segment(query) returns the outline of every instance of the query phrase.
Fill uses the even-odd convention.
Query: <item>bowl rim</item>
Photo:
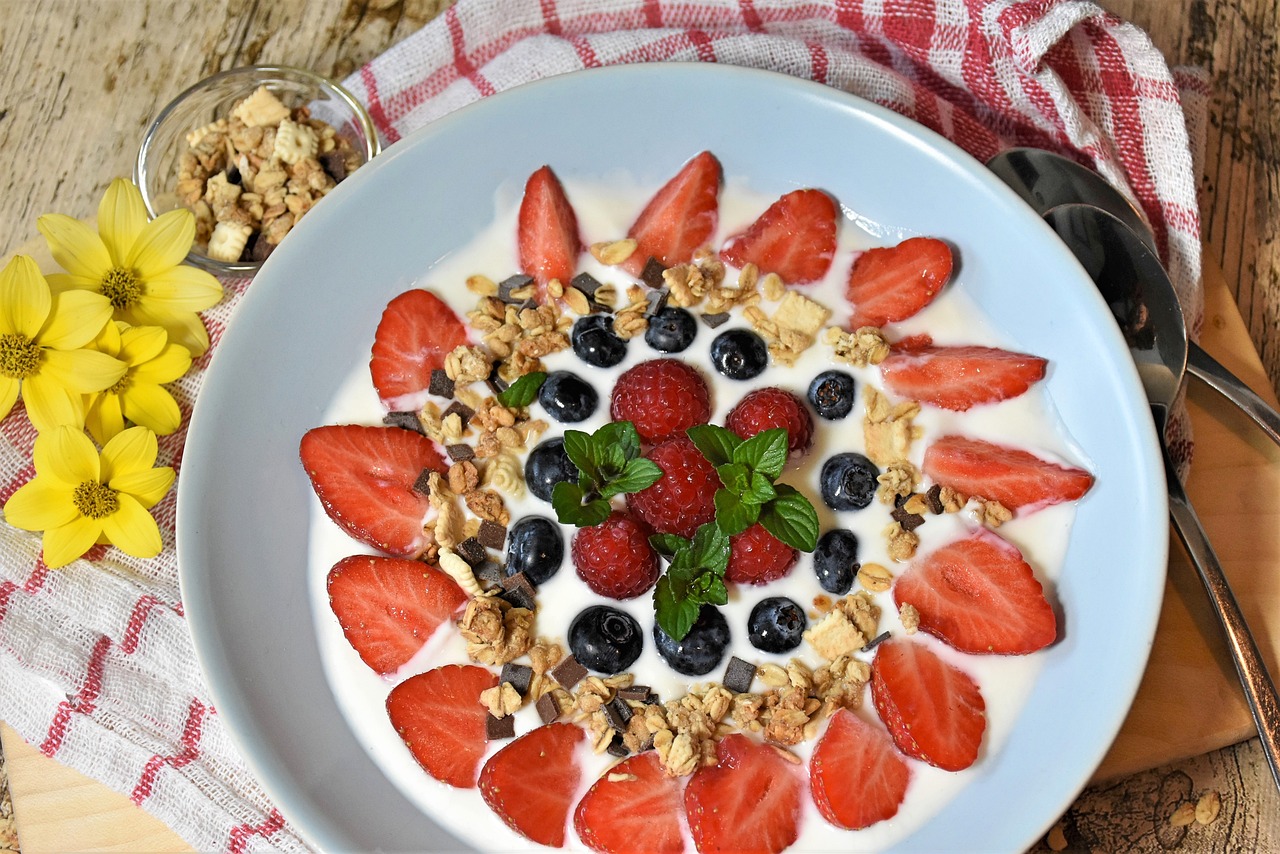
[[[161,212],[156,210],[145,179],[147,172],[146,160],[157,131],[188,98],[215,83],[241,77],[249,79],[256,77],[292,77],[323,90],[327,90],[350,109],[365,138],[365,164],[381,153],[382,145],[378,130],[368,110],[352,93],[336,80],[306,69],[293,66],[272,64],[242,66],[225,70],[201,79],[183,90],[163,107],[149,124],[140,143],[133,170],[133,183],[138,187],[149,220],[157,218]],[[212,273],[230,276],[251,276],[261,269],[262,262],[222,262],[197,252],[193,247],[186,257],[186,262]]]

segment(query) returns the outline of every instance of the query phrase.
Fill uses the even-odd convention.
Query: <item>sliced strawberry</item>
[[[473,665],[447,665],[411,677],[393,688],[387,699],[387,709],[392,724],[420,765],[434,778],[457,788],[473,788],[476,784],[479,766],[487,747],[485,722],[489,710],[480,700],[480,693],[498,685],[498,678],[485,668]]]
[[[969,767],[977,758],[985,728],[985,705],[978,687],[971,677],[945,662],[921,643],[905,640],[891,639],[878,645],[873,661],[871,685],[874,705],[898,748],[905,754],[945,770],[954,771]]]
[[[896,605],[910,604],[920,612],[919,627],[957,649],[968,653],[1025,654],[1044,648],[1056,639],[1056,617],[1031,569],[1015,546],[985,529],[940,548],[914,561],[896,582],[892,591]]]
[[[999,402],[1019,396],[1045,376],[1046,360],[1035,356],[982,346],[933,346],[906,349],[896,346],[880,366],[886,388],[898,395],[953,411],[965,411],[976,405]]]
[[[718,765],[697,770],[686,785],[685,805],[692,837],[699,852],[727,851],[744,852],[780,852],[795,842],[798,836],[804,785],[797,767],[786,759],[774,747],[759,743],[742,734],[729,734],[718,743]]]
[[[557,279],[567,284],[575,274],[579,256],[583,248],[575,213],[558,178],[550,168],[544,165],[530,176],[527,182],[518,215],[517,231],[520,270],[535,279],[541,293],[550,280]]]
[[[580,838],[591,850],[608,854],[623,854],[627,852],[651,852],[655,854],[677,854],[685,849],[680,817],[683,811],[682,781],[664,774],[655,752],[650,751],[633,756],[612,767],[592,785],[577,807],[573,823]]]
[[[348,640],[366,664],[382,675],[393,672],[413,657],[440,625],[451,618],[469,598],[451,577],[422,561],[382,556],[356,555],[341,560],[328,572],[327,587],[331,606]]]
[[[934,238],[917,237],[907,239],[892,247],[874,248],[861,253],[853,263],[845,294],[854,307],[848,328],[855,329],[865,326],[879,327],[911,317],[931,302],[950,278],[953,262],[951,248],[944,242]]]
[[[894,817],[904,799],[910,779],[910,770],[887,734],[847,709],[838,709],[831,719],[826,731],[816,745],[810,761],[810,789],[815,805],[828,821],[843,829],[857,830]]]
[[[637,249],[621,266],[633,275],[639,276],[650,256],[654,258],[666,268],[690,261],[695,251],[707,243],[715,231],[718,221],[718,197],[722,176],[721,164],[710,152],[704,151],[693,158],[651,198],[627,234],[637,241]]]
[[[480,776],[480,791],[489,808],[517,833],[543,845],[560,848],[565,842],[567,822],[581,777],[581,769],[574,754],[585,733],[581,728],[572,723],[552,723],[533,730],[507,745],[485,763]]]
[[[370,363],[372,381],[382,402],[393,411],[410,411],[419,408],[423,394],[429,386],[432,371],[443,367],[445,358],[455,348],[468,342],[466,326],[451,308],[430,291],[413,289],[396,296],[385,308],[375,334]]]
[[[431,440],[413,431],[392,427],[333,425],[309,429],[300,442],[300,457],[314,489],[329,517],[352,537],[383,552],[403,557],[417,557],[427,545],[422,525],[430,509],[427,497],[412,488],[424,468],[444,473],[448,469]]]
[[[966,437],[951,435],[939,438],[925,451],[922,470],[936,482],[966,495],[996,500],[1012,511],[1025,507],[1029,510],[1078,499],[1092,487],[1093,477],[1084,470],[1047,461],[1026,451]]]
[[[744,231],[729,238],[720,255],[722,260],[739,268],[753,262],[762,273],[775,273],[789,284],[804,284],[819,280],[827,274],[836,248],[837,208],[830,196],[817,189],[800,189],[783,195]]]

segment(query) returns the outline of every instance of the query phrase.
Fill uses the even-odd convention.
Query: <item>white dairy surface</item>
[[[328,605],[325,583],[329,568],[342,557],[369,549],[344,535],[313,500],[309,579],[321,653],[335,695],[357,738],[394,783],[440,825],[479,848],[502,851],[540,848],[512,831],[485,806],[477,790],[457,790],[433,780],[417,764],[389,722],[383,703],[394,683],[441,664],[467,661],[458,632],[444,625],[418,655],[392,678],[384,679],[368,668],[350,647]],[[806,797],[800,837],[792,851],[879,850],[900,841],[926,822],[1001,750],[1041,667],[1041,656],[977,656],[961,654],[922,632],[913,637],[974,676],[986,702],[987,727],[980,756],[972,768],[953,774],[910,759],[911,783],[904,803],[895,818],[855,833],[828,825]],[[818,511],[822,532],[837,526],[853,529],[860,539],[859,560],[882,563],[898,574],[905,568],[889,560],[882,532],[890,509],[878,502],[858,513],[837,513],[824,506],[817,485],[821,464],[832,452],[863,449],[861,388],[868,382],[879,387],[878,369],[831,364],[826,345],[812,346],[792,369],[770,366],[762,376],[746,382],[728,381],[709,368],[708,347],[717,332],[746,323],[737,316],[714,332],[701,323],[693,347],[677,357],[699,366],[712,387],[713,423],[720,423],[747,390],[768,385],[782,386],[803,398],[811,378],[832,366],[847,370],[859,381],[859,398],[850,417],[833,423],[817,417],[813,451],[781,477],[809,495]],[[926,438],[913,446],[912,460],[918,464],[930,439],[958,431],[1088,467],[1063,432],[1050,400],[1040,387],[1018,398],[956,414],[925,406],[916,423],[926,429]],[[495,202],[496,218],[490,229],[425,272],[417,284],[435,291],[463,315],[477,298],[463,287],[466,277],[480,272],[498,282],[516,270],[515,221],[521,187],[509,187]],[[811,611],[814,597],[824,593],[813,576],[811,555],[804,555],[788,577],[768,585],[735,589],[723,610],[733,634],[729,654],[757,663],[803,657],[813,668],[823,663],[806,644],[782,656],[763,653],[749,645],[745,623],[752,606],[767,596],[786,595]],[[891,338],[926,331],[938,342],[1012,347],[1009,338],[990,328],[966,294],[964,269],[921,314],[893,327]],[[586,243],[620,237],[653,191],[623,178],[599,186],[571,184],[566,187]],[[1055,588],[1075,508],[1059,505],[1007,522],[998,533],[1019,547],[1056,606]],[[559,573],[539,589],[538,635],[565,637],[570,620],[587,605],[602,602],[577,578],[570,560],[566,527],[566,559]],[[856,224],[856,212],[845,209],[835,261],[825,281],[801,289],[833,310],[832,325],[842,325],[849,314],[842,292],[855,249],[895,242],[901,236],[874,238]],[[646,630],[646,650],[631,669],[638,684],[651,685],[664,701],[683,695],[689,681],[666,666],[652,646],[652,600],[648,594],[616,605],[630,612]],[[363,362],[345,378],[335,378],[335,393],[323,423],[379,424],[384,413]],[[602,399],[593,419],[567,427],[590,432],[607,421],[609,395],[615,376],[638,362],[662,356],[637,337],[622,364],[609,370],[586,366],[569,349],[545,359],[548,370],[571,369],[593,381]],[[747,225],[773,201],[731,181],[722,193],[717,245]],[[965,513],[930,517],[920,529],[920,556],[957,538],[976,523]],[[626,290],[627,274],[601,265],[584,252],[579,269]],[[513,522],[525,515],[555,516],[549,505],[527,494],[521,501],[507,499]],[[583,740],[583,792],[616,759],[592,755]],[[882,630],[902,634],[890,591],[878,595]],[[517,715],[517,734],[539,725],[531,705]],[[868,688],[861,716],[879,726]],[[814,741],[793,748],[807,763]],[[570,827],[567,848],[585,850]],[[544,440],[563,432],[564,426],[552,421]],[[373,342],[374,329],[351,330]],[[491,754],[508,742],[490,744]],[[546,417],[535,403],[534,417]]]

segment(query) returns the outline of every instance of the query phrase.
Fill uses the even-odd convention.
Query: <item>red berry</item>
[[[934,238],[918,237],[908,239],[894,246],[870,249],[858,256],[851,269],[846,290],[847,298],[853,305],[853,313],[849,323],[850,330],[865,326],[878,327],[913,316],[931,302],[950,278],[953,262],[951,249],[945,242]]]
[[[633,598],[649,590],[659,578],[659,558],[647,540],[651,532],[648,525],[633,516],[614,511],[604,522],[598,525],[579,529],[573,537],[571,553],[579,577],[597,594],[618,600]]]
[[[910,779],[910,770],[907,763],[896,749],[887,733],[847,709],[838,709],[832,717],[825,733],[816,745],[810,761],[810,789],[815,804],[826,819],[837,826],[849,830],[861,829],[893,817],[904,800]]]
[[[696,369],[680,361],[672,359],[655,359],[635,365],[620,376],[613,390],[611,405],[611,418],[616,421],[632,421],[643,442],[655,444],[682,433],[690,427],[707,423],[711,412],[708,385]]]
[[[391,723],[420,765],[434,778],[457,788],[471,788],[476,785],[478,769],[487,747],[486,730],[487,707],[481,702],[480,693],[497,685],[498,677],[483,667],[457,664],[444,666],[411,677],[393,688],[387,698],[386,705]]]
[[[834,200],[824,192],[814,189],[800,189],[783,195],[744,231],[728,239],[720,254],[723,260],[739,268],[753,262],[763,274],[773,272],[790,285],[814,282],[824,277],[829,270],[835,250],[838,212]]]
[[[1012,511],[1026,507],[1029,512],[1042,507],[1081,498],[1092,487],[1093,477],[1086,471],[1044,460],[1024,450],[955,435],[938,438],[925,451],[922,470],[936,482],[966,495],[996,500]]]
[[[580,838],[591,850],[608,854],[624,854],[642,851],[654,854],[681,854],[685,848],[681,817],[684,807],[681,779],[666,776],[659,763],[656,752],[650,751],[635,755],[612,767],[593,784],[575,809],[574,824]]]
[[[754,390],[746,395],[727,415],[725,426],[744,440],[768,429],[783,428],[788,431],[788,454],[791,461],[800,458],[811,448],[813,440],[813,424],[812,417],[802,401],[792,393],[777,387],[767,387]]]
[[[565,841],[568,820],[581,779],[581,768],[576,757],[578,746],[585,736],[585,730],[573,723],[552,723],[532,730],[508,744],[488,759],[481,770],[479,788],[485,804],[514,831],[531,840],[550,847],[562,847]]]
[[[724,737],[717,746],[718,764],[701,768],[693,774],[685,788],[685,804],[691,834],[698,852],[781,852],[793,844],[798,837],[805,785],[797,768],[772,746],[755,741],[743,734],[733,733]]]
[[[965,411],[976,405],[998,402],[1020,396],[1045,375],[1046,360],[1035,356],[980,346],[941,347],[937,346],[904,347],[900,341],[880,366],[886,388],[898,395],[953,411]]]
[[[381,401],[392,411],[413,411],[421,407],[433,370],[443,368],[445,357],[455,348],[468,342],[467,327],[451,308],[431,292],[421,289],[411,289],[392,299],[383,312],[376,331],[371,353],[370,370],[372,381]]]
[[[710,152],[703,151],[692,159],[652,197],[629,230],[627,235],[637,241],[637,248],[622,266],[633,275],[639,275],[651,256],[666,268],[690,261],[696,250],[708,242],[714,233],[718,222],[718,196],[722,175],[721,165]]]
[[[725,576],[726,580],[736,583],[762,585],[786,576],[798,560],[798,551],[775,537],[757,522],[741,533],[730,537],[731,552]]]
[[[643,490],[626,496],[629,509],[656,531],[691,538],[699,526],[715,518],[714,496],[721,482],[713,466],[687,436],[679,435],[652,448],[646,456],[663,470],[663,474],[655,483]]]
[[[518,216],[518,238],[520,270],[535,279],[540,293],[552,278],[567,284],[574,275],[582,246],[575,213],[566,196],[560,181],[548,166],[543,166],[532,174],[527,181]]]

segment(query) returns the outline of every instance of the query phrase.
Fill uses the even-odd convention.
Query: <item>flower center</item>
[[[84,481],[74,489],[72,499],[74,505],[82,515],[94,519],[102,519],[108,517],[118,509],[119,505],[117,491],[104,484],[94,481]]]
[[[113,385],[107,389],[105,393],[118,395],[122,395],[126,391],[130,384],[130,376],[128,371]]]
[[[0,373],[14,379],[23,379],[37,373],[41,358],[41,349],[37,343],[21,333],[0,334]]]
[[[112,267],[103,277],[101,284],[101,293],[108,298],[114,309],[120,310],[132,307],[143,295],[143,285],[132,272],[118,267]]]

